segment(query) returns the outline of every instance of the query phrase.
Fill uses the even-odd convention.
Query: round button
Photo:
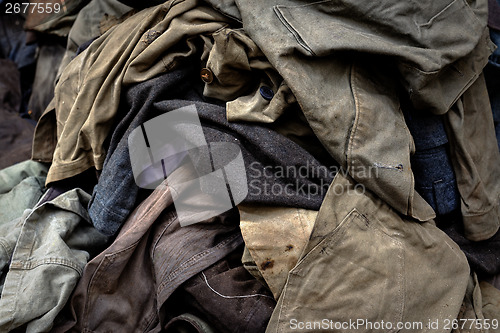
[[[263,87],[260,87],[260,93],[263,98],[269,101],[273,99],[274,94],[273,90],[269,87],[265,86],[261,86]]]
[[[207,68],[203,68],[200,72],[201,79],[206,83],[210,84],[213,80],[213,74],[211,70]]]

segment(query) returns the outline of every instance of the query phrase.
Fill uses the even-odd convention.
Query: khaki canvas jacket
[[[330,0],[313,2],[297,0],[209,1],[220,11],[241,21],[244,29],[281,75],[296,97],[311,127],[326,149],[349,173],[355,180],[367,187],[400,213],[422,221],[434,218],[434,211],[415,190],[415,182],[410,163],[410,156],[414,151],[414,143],[403,117],[400,100],[402,95],[418,111],[444,115],[450,142],[450,153],[459,189],[466,236],[475,241],[489,238],[497,232],[500,221],[499,206],[500,180],[500,156],[496,146],[491,111],[484,82],[481,73],[494,46],[489,39],[487,27],[487,1],[444,0],[417,2],[385,1],[381,2],[337,1]]]

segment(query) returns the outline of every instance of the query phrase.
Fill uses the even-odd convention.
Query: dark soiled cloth
[[[500,48],[492,55],[488,64],[485,68],[484,72],[489,96],[492,109],[496,136],[499,149],[500,151]],[[498,43],[500,44],[500,33],[492,30],[491,33],[493,38],[496,38]]]
[[[58,68],[65,52],[65,48],[56,42],[48,42],[47,44],[41,45],[39,51],[35,76],[33,84],[33,90],[29,100],[28,109],[29,114],[32,119],[38,120],[54,96],[55,80]]]
[[[159,332],[166,321],[161,308],[177,288],[192,277],[225,257],[244,243],[238,226],[238,211],[233,209],[223,214],[197,224],[181,227],[173,206],[173,199],[169,188],[164,180],[134,211],[127,220],[114,241],[109,247],[88,263],[76,288],[64,311],[58,319],[54,332]]]
[[[495,234],[494,236],[487,240],[477,242],[468,240],[464,235],[462,220],[459,212],[454,212],[447,215],[439,217],[436,221],[438,227],[442,230],[455,242],[459,245],[460,249],[464,252],[471,267],[471,269],[480,275],[487,275],[487,276],[500,274],[500,231]]]
[[[265,331],[267,324],[276,304],[272,294],[245,269],[241,263],[242,252],[240,248],[223,259],[187,281],[172,295],[172,299],[165,304],[166,313],[173,314],[177,312],[194,314],[208,323],[219,332],[229,333],[234,332],[249,332],[256,333]],[[176,317],[171,320],[175,321]]]
[[[487,276],[481,276],[481,280],[485,281],[492,285],[496,288],[500,290],[500,273],[499,275]]]
[[[199,68],[189,65],[132,87],[127,91],[126,99],[120,108],[121,119],[111,137],[104,168],[94,192],[88,211],[96,228],[107,235],[111,235],[115,233],[134,207],[139,189],[135,183],[129,154],[128,139],[130,132],[148,120],[165,113],[189,105],[195,104],[207,142],[230,142],[239,144],[243,156],[248,184],[248,195],[243,202],[270,205],[311,209],[319,209],[327,189],[337,169],[333,167],[329,169],[299,145],[286,137],[279,134],[269,126],[252,123],[227,123],[224,106],[212,100],[208,104],[202,94],[204,84],[199,75]]]
[[[199,317],[194,315],[190,313],[185,313],[176,317],[169,321],[165,328],[163,332],[168,333],[172,332],[173,333],[183,332],[196,333],[216,333],[216,331],[205,321]]]
[[[143,10],[114,26],[92,43],[89,47],[66,66],[56,86],[53,101],[41,117],[36,127],[33,145],[33,159],[52,163],[47,178],[47,183],[74,176],[92,167],[102,170],[107,153],[105,143],[115,123],[120,102],[125,88],[145,81],[175,68],[183,58],[204,48],[204,42],[209,42],[211,33],[221,28],[227,24],[228,19],[218,12],[201,4],[199,0],[170,0],[161,5]]]
[[[35,64],[36,58],[36,53],[37,45],[35,44],[26,45],[26,33],[23,28],[24,18],[18,14],[3,13],[5,12],[0,13],[0,58],[7,58],[15,62],[19,69]]]
[[[31,157],[31,148],[34,130],[34,125],[26,119],[21,118],[19,112],[21,105],[20,76],[16,64],[9,60],[5,59],[0,59],[0,169],[2,169],[19,162],[25,161]]]
[[[0,59],[0,108],[4,111],[12,113],[18,113],[19,111],[21,100],[20,84],[19,79],[20,79],[16,64],[10,60],[6,59]]]
[[[28,103],[32,89],[32,84],[34,77],[36,62],[37,44],[27,44],[28,35],[23,28],[24,18],[19,14],[4,13],[3,6],[0,10],[0,58],[5,58],[15,62],[20,73],[21,91],[22,98],[20,107],[17,111],[27,116]]]
[[[488,26],[493,29],[500,30],[500,2],[497,0],[488,0]],[[497,42],[495,44],[498,46]]]

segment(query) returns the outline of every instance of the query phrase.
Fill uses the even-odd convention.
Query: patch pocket
[[[316,323],[316,328],[311,324],[310,331],[333,330],[329,323],[339,323],[362,320],[374,322],[390,322],[395,324],[402,321],[404,305],[404,251],[402,243],[385,233],[381,228],[378,221],[371,221],[354,209],[349,214],[336,229],[308,253],[289,273],[287,283],[283,291],[277,332],[287,332],[293,323]],[[372,331],[358,326],[353,332]],[[341,332],[351,332],[344,328]],[[305,324],[304,329],[308,330]]]
[[[335,1],[325,0],[303,5],[293,6],[278,5],[273,7],[275,14],[280,21],[291,33],[307,55],[318,56],[327,56],[347,51],[395,57],[422,71],[431,73],[467,54],[477,45],[478,39],[485,27],[465,0],[453,0],[448,3],[444,0],[427,5],[414,2],[403,2],[395,0],[382,2],[358,2],[350,0]],[[451,49],[445,45],[454,45]]]

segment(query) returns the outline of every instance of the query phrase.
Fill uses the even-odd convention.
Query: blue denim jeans
[[[45,181],[48,167],[40,163],[32,161],[26,161],[0,170],[0,268],[7,266],[10,259],[20,233],[21,217],[24,211],[33,208],[45,191]],[[0,271],[0,295],[4,285],[6,272]]]
[[[10,223],[9,233],[3,233],[0,242],[16,240],[9,251],[1,251],[0,256],[1,269],[7,271],[0,301],[0,331],[5,332],[24,326],[27,332],[45,332],[51,329],[56,316],[66,303],[78,281],[89,258],[101,250],[107,241],[107,237],[99,233],[90,223],[86,208],[90,195],[79,189],[74,189],[36,207],[25,211],[22,216]]]

